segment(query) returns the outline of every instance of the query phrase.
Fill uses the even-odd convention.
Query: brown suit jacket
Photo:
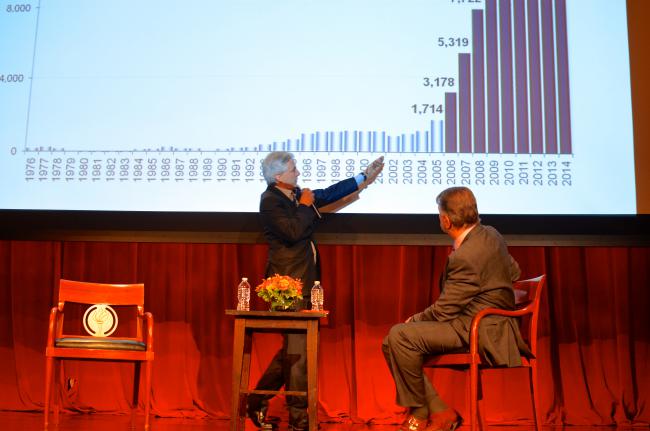
[[[520,274],[519,266],[509,254],[504,239],[494,228],[479,224],[470,231],[459,248],[450,254],[446,267],[441,279],[441,293],[436,302],[421,313],[415,315],[413,320],[418,321],[428,320],[449,322],[465,344],[469,346],[469,332],[472,319],[481,309],[492,307],[513,311],[515,305],[512,281],[518,279]],[[499,366],[517,366],[521,364],[520,354],[530,352],[520,334],[517,321],[513,318],[501,316],[488,316],[482,320],[479,330],[479,347],[483,356],[490,365]]]

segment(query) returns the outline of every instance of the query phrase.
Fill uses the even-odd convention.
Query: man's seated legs
[[[463,349],[463,342],[449,323],[433,321],[399,323],[392,327],[382,346],[383,353],[396,385],[397,395],[397,404],[409,408],[409,415],[402,428],[415,430],[424,428],[434,415],[439,415],[451,410],[446,406],[424,374],[422,368],[424,356],[429,355],[434,355]]]

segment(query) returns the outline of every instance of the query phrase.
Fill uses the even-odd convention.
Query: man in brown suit
[[[493,227],[481,225],[475,198],[470,189],[463,187],[454,187],[445,190],[438,195],[437,200],[441,229],[454,240],[453,248],[441,278],[441,293],[436,302],[423,311],[412,316],[404,323],[393,326],[383,343],[382,348],[386,361],[395,381],[397,392],[397,404],[409,408],[409,414],[399,430],[404,431],[424,430],[429,431],[453,430],[460,424],[460,418],[454,409],[448,407],[436,392],[422,371],[423,357],[468,349],[471,319],[481,310],[490,307],[512,310],[515,304],[512,282],[520,277],[519,266],[509,254],[504,239]],[[516,320],[508,317],[492,316],[484,320],[479,329],[480,350],[487,362],[493,365],[520,366],[520,351],[526,351],[527,347],[521,337]]]

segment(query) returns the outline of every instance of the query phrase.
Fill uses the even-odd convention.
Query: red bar
[[[458,100],[460,153],[472,153],[471,128],[472,124],[471,119],[471,91],[470,87],[471,83],[470,64],[471,61],[470,54],[462,53],[459,56],[459,85]]]
[[[544,153],[542,120],[541,87],[540,66],[539,33],[539,17],[538,0],[528,0],[527,6],[528,14],[527,18],[528,26],[529,67],[530,108],[531,148],[531,153],[536,154]]]
[[[474,113],[473,117],[474,127],[474,153],[485,153],[485,95],[484,72],[484,57],[483,16],[483,10],[472,10],[472,73],[474,77],[473,86],[473,105]]]
[[[544,112],[545,150],[545,154],[557,154],[557,130],[556,97],[555,64],[554,34],[553,17],[552,8],[553,10],[552,0],[542,0],[542,39],[543,61],[544,101]]]
[[[516,105],[517,137],[517,153],[521,154],[525,154],[529,153],[528,101],[527,78],[526,39],[525,5],[524,0],[515,0],[514,6],[515,56]]]
[[[502,127],[501,131],[502,137],[502,153],[514,153],[514,132],[513,83],[512,70],[513,62],[512,58],[511,5],[511,0],[500,0],[499,5],[500,29],[499,33],[500,37],[501,81],[501,115]]]
[[[566,0],[556,0],[555,9],[557,43],[557,60],[559,112],[560,142],[560,154],[572,154],[571,124],[570,101],[569,82],[568,51],[566,13]]]
[[[457,153],[456,112],[456,93],[450,92],[445,94],[445,153]]]
[[[487,78],[487,100],[488,122],[488,153],[500,153],[499,108],[498,60],[497,31],[496,6],[496,0],[486,0],[485,12],[486,14],[486,48]]]

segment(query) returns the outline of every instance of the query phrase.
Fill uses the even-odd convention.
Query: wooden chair
[[[425,361],[424,367],[435,368],[460,368],[468,370],[470,375],[468,381],[469,387],[467,392],[470,415],[471,431],[477,431],[479,424],[481,429],[486,430],[483,404],[479,397],[479,389],[480,369],[489,367],[479,354],[478,329],[481,319],[489,315],[498,315],[516,317],[520,318],[520,329],[523,337],[528,344],[532,354],[531,358],[521,356],[522,366],[529,369],[530,391],[533,407],[533,413],[536,430],[541,431],[541,414],[539,404],[537,364],[537,326],[541,293],[545,285],[546,276],[542,275],[536,278],[514,282],[516,309],[512,311],[490,308],[481,310],[472,320],[470,331],[470,353],[454,353],[432,356]],[[504,370],[509,368],[498,368]]]
[[[154,358],[153,341],[153,315],[144,311],[144,284],[105,284],[73,281],[61,279],[59,283],[58,305],[52,308],[50,312],[46,354],[45,408],[44,413],[45,426],[47,429],[53,378],[55,383],[55,394],[54,403],[55,423],[58,423],[59,401],[60,391],[58,387],[59,378],[55,378],[57,373],[62,373],[63,360],[108,361],[133,362],[135,366],[133,397],[133,409],[137,409],[140,379],[141,364],[145,363],[144,403],[145,407],[145,430],[149,429],[149,420],[152,362]],[[64,309],[67,303],[91,304],[83,316],[83,325],[89,335],[74,335],[64,334]],[[110,337],[117,327],[118,319],[117,314],[111,306],[121,307],[126,305],[138,311],[135,320],[135,337]],[[71,326],[69,321],[66,330]]]

